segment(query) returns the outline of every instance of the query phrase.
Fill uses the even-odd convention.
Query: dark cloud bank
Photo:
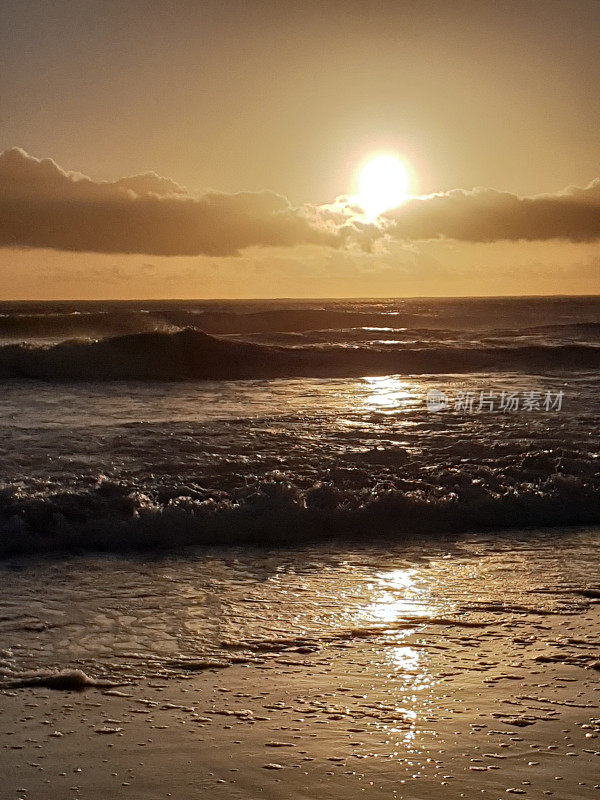
[[[576,242],[590,242],[600,238],[600,179],[597,179],[584,188],[573,187],[556,194],[525,197],[489,189],[459,190],[410,200],[387,216],[391,221],[388,233],[398,238],[423,240],[441,237],[471,242],[489,242],[501,240],[537,240],[560,239]]]
[[[152,173],[125,178],[114,182],[95,182],[85,176],[64,171],[50,159],[39,160],[14,147],[0,155],[0,245],[41,247],[72,251],[86,251],[108,253],[141,253],[166,256],[204,255],[217,256],[235,255],[242,248],[257,245],[334,244],[337,237],[312,225],[282,197],[271,192],[226,194],[212,193],[197,198],[175,183]]]
[[[584,243],[600,239],[600,178],[582,189],[571,188],[557,194],[522,197],[489,189],[459,190],[410,200],[387,216],[381,229],[317,207],[294,209],[284,197],[270,192],[225,194],[213,192],[197,198],[172,181],[152,173],[125,178],[112,182],[96,182],[81,174],[64,172],[52,159],[38,160],[17,147],[0,154],[0,246],[51,248],[70,251],[181,256],[199,255],[230,256],[249,246],[288,246],[304,244],[339,246],[352,238],[365,246],[384,233],[397,239],[422,240],[442,237],[471,242],[561,239]]]

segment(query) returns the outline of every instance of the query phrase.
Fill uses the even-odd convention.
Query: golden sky
[[[600,82],[600,4],[595,0],[520,0],[516,2],[302,2],[114,2],[110,0],[21,0],[0,9],[0,98],[0,294],[2,298],[273,297],[592,293],[600,292]],[[384,152],[402,161],[408,173],[407,197],[375,218],[366,218],[360,206],[359,170],[369,158]]]

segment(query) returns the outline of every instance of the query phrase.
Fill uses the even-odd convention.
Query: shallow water
[[[543,531],[470,536],[454,541],[422,541],[401,546],[319,547],[283,551],[209,550],[168,558],[78,557],[64,560],[8,561],[0,567],[0,643],[4,680],[16,678],[22,671],[81,667],[88,675],[134,680],[144,677],[186,674],[186,661],[206,660],[227,663],[236,658],[268,658],[270,654],[297,653],[364,639],[386,643],[389,662],[400,659],[411,670],[422,669],[422,652],[414,648],[414,637],[433,632],[443,646],[453,642],[454,669],[472,666],[473,648],[493,637],[510,642],[520,637],[539,653],[550,652],[542,624],[551,618],[562,619],[577,640],[578,618],[598,602],[599,584],[600,529],[551,532]],[[587,632],[578,643],[561,642],[560,659],[588,666],[597,658],[597,641],[586,642]]]

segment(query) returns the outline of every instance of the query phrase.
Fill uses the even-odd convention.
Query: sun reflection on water
[[[373,585],[374,589],[372,601],[365,610],[365,615],[370,622],[383,623],[392,623],[405,617],[409,616],[423,615],[424,600],[416,584],[416,570],[412,568],[408,569],[396,569],[379,575],[378,583]]]
[[[417,734],[429,715],[436,678],[429,668],[429,653],[427,649],[419,646],[420,639],[414,640],[424,619],[436,616],[435,604],[430,596],[421,571],[413,566],[378,572],[366,588],[370,595],[370,601],[363,607],[360,616],[365,625],[381,628],[383,634],[374,645],[373,654],[385,675],[390,707],[389,716],[383,715],[379,724],[394,736],[397,749],[392,755],[406,757],[407,753],[413,751]]]
[[[377,376],[373,377],[364,377],[364,381],[368,394],[361,399],[365,408],[372,411],[380,411],[384,413],[401,412],[415,407],[419,404],[421,392],[416,384],[402,379],[396,376]]]
[[[389,655],[389,660],[395,665],[399,667],[405,672],[415,672],[419,669],[420,657],[419,651],[411,647],[405,646],[396,647],[390,648]]]

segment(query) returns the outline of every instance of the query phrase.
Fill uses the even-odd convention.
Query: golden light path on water
[[[426,651],[405,642],[415,633],[415,629],[425,617],[436,617],[435,603],[429,602],[428,589],[418,569],[412,567],[387,570],[376,574],[375,580],[365,585],[365,593],[372,598],[358,614],[358,620],[366,626],[380,627],[385,633],[377,647],[377,658],[383,670],[389,670],[388,680],[395,689],[393,696],[394,714],[400,714],[404,721],[401,726],[391,722],[385,726],[393,737],[395,747],[410,751],[421,724],[428,714],[429,699],[435,685],[439,682],[429,669]],[[411,617],[415,618],[414,626],[410,625]]]
[[[366,385],[367,394],[360,399],[364,409],[371,411],[380,411],[384,413],[396,413],[406,411],[416,407],[422,403],[423,388],[415,381],[411,381],[395,376],[377,376],[373,377],[365,377],[364,381]]]

